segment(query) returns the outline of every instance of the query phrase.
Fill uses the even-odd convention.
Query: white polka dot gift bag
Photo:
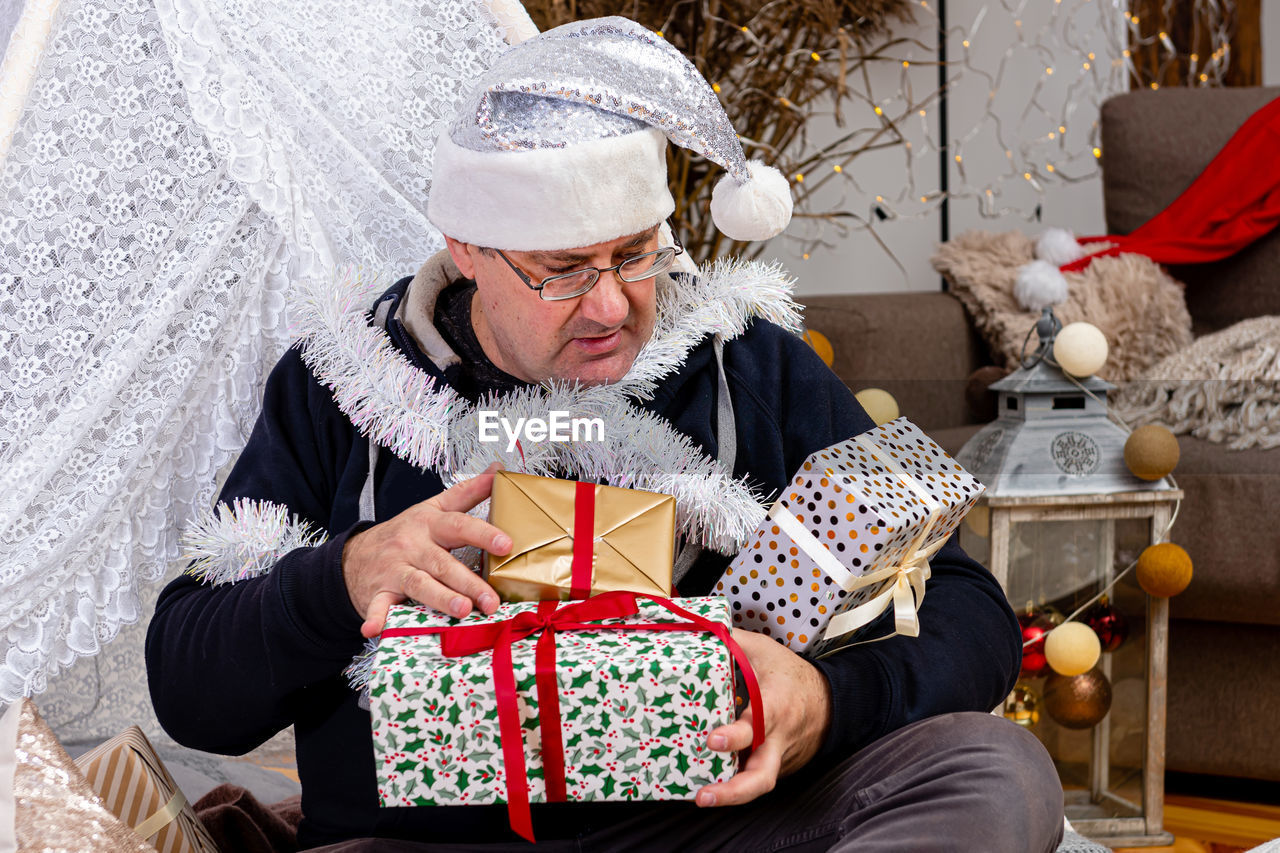
[[[929,574],[928,559],[941,547],[980,497],[985,488],[907,418],[900,418],[809,456],[772,507],[769,514],[717,584],[715,591],[729,598],[734,626],[771,636],[797,652],[818,655],[860,640],[860,632],[887,610],[893,608],[893,634],[919,635],[918,610]]]

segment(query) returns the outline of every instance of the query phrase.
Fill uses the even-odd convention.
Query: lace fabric
[[[453,113],[463,87],[503,46],[503,35],[531,30],[523,10],[506,8],[501,19],[480,2],[355,4],[317,0],[268,4],[233,0],[30,0],[5,60],[20,56],[33,73],[21,99],[11,126],[1,126],[0,171],[0,677],[0,704],[44,691],[52,675],[101,650],[122,628],[142,618],[142,585],[159,580],[177,554],[177,532],[196,510],[211,503],[216,471],[241,448],[256,416],[265,375],[289,343],[284,297],[291,283],[326,274],[334,264],[356,263],[389,275],[411,270],[443,243],[424,216],[433,140]],[[47,39],[23,42],[22,32],[40,32],[36,14],[47,16]],[[82,666],[98,698],[108,680]],[[128,676],[138,685],[139,654]]]

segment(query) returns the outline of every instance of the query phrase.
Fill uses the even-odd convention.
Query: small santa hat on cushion
[[[1057,288],[1053,276],[1083,270],[1096,258],[1128,253],[1144,254],[1158,263],[1178,265],[1209,262],[1229,257],[1280,225],[1280,97],[1255,112],[1236,132],[1192,184],[1165,209],[1128,235],[1075,238],[1068,230],[1049,229],[1038,240],[1036,254],[1039,259],[1019,269],[1019,283],[1034,291]],[[1109,244],[1098,251],[1089,252],[1084,246],[1094,243]],[[1061,286],[1065,298],[1065,279]]]
[[[735,240],[764,240],[781,232],[791,220],[792,204],[789,182],[774,168],[759,161],[748,162],[735,131],[710,85],[686,58],[660,37],[627,18],[609,17],[566,24],[521,42],[501,54],[463,103],[458,119],[436,141],[427,216],[442,233],[467,243],[509,250],[550,251],[586,246],[642,231],[666,219],[675,208],[667,183],[665,151],[667,140],[705,156],[728,172],[712,191],[711,214],[718,229]]]

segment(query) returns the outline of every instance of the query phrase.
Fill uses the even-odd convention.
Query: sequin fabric
[[[661,129],[673,143],[694,151],[723,166],[740,184],[750,179],[738,136],[708,82],[682,54],[654,33],[623,17],[610,17],[564,24],[502,52],[465,101],[450,135],[456,144],[476,151],[555,148],[639,130],[646,125]]]
[[[23,700],[18,726],[16,753],[17,762],[14,777],[15,827],[19,850],[38,850],[47,853],[77,853],[88,850],[122,853],[154,853],[154,849],[140,838],[103,805],[29,700]]]

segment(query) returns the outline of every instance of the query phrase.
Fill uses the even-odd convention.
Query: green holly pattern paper
[[[690,800],[702,786],[731,777],[737,770],[736,757],[707,750],[707,733],[734,719],[733,673],[730,653],[721,641],[708,632],[590,630],[556,632],[557,673],[569,801]],[[492,673],[492,651],[452,659],[441,654],[439,636],[383,638],[376,655],[370,687],[372,725],[380,800],[383,807],[506,803],[506,780]],[[514,643],[513,658],[531,803],[546,802],[533,656],[537,634]],[[504,620],[538,606],[537,602],[503,603],[492,617],[474,613],[457,621],[421,606],[393,607],[387,627],[434,626]],[[718,597],[678,599],[678,606],[719,624],[729,625],[728,603]],[[604,620],[600,624],[679,622],[683,619],[652,602],[641,600],[636,618]]]

